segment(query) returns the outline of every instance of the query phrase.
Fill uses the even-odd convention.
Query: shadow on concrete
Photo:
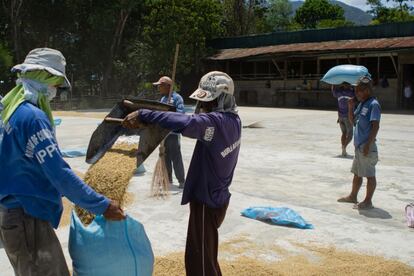
[[[333,156],[333,158],[350,159],[352,159],[355,157],[352,155],[347,154],[346,156],[340,155]]]
[[[365,209],[358,210],[359,214],[370,218],[389,219],[393,218],[392,217],[387,211],[380,208],[375,208],[371,209]]]

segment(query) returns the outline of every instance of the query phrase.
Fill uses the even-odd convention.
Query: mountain
[[[346,20],[353,22],[357,25],[367,25],[371,22],[372,18],[372,16],[360,9],[346,4],[342,2],[334,0],[331,0],[330,3],[339,5],[339,6],[343,8]],[[300,7],[301,7],[304,2],[305,1],[291,1],[292,8],[293,14]]]

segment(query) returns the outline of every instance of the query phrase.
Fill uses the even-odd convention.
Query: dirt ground
[[[340,131],[336,121],[336,111],[329,111],[241,107],[240,115],[245,125],[260,120],[265,127],[260,129],[243,129],[240,156],[231,188],[232,197],[225,221],[220,229],[221,248],[219,253],[224,275],[414,275],[414,250],[412,246],[414,239],[414,230],[406,226],[404,215],[404,205],[414,201],[414,153],[414,130],[413,115],[383,114],[377,142],[380,160],[377,166],[377,188],[373,202],[375,209],[364,211],[353,210],[351,204],[339,204],[336,199],[350,192],[352,176],[349,171],[352,163],[352,156],[345,158],[340,157]],[[163,200],[149,197],[152,173],[158,156],[158,151],[149,157],[144,165],[147,171],[144,175],[132,177],[127,193],[133,195],[130,204],[125,208],[128,214],[143,223],[157,258],[154,275],[167,275],[162,269],[167,264],[172,275],[182,275],[188,212],[188,206],[180,206],[181,194],[173,187],[174,194]],[[62,118],[62,124],[56,128],[60,150],[86,148],[91,134],[106,113],[100,109],[98,113],[56,113],[55,117]],[[239,212],[252,206],[290,207],[315,227],[312,231],[271,225],[242,217]],[[187,138],[182,138],[182,150],[185,168],[188,168],[195,142]],[[63,225],[57,232],[69,264],[70,258],[67,251],[69,225]],[[67,159],[71,167],[84,174],[89,166],[84,161],[84,157]],[[1,275],[13,275],[4,250],[0,248],[0,265]],[[365,182],[359,194],[359,200],[363,199],[365,192]],[[348,154],[353,155],[353,145],[349,145]],[[251,274],[245,265],[250,265],[255,273]]]

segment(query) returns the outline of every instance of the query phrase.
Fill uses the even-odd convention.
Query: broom
[[[156,163],[152,180],[151,191],[151,196],[156,197],[163,197],[168,195],[169,189],[169,183],[168,174],[165,162],[165,151],[164,140],[160,143],[159,153],[159,157]],[[168,96],[167,103],[171,102],[170,101],[175,81],[176,67],[178,56],[179,48],[179,44],[176,44],[176,47],[174,59],[172,75],[172,83],[170,87],[169,95]]]

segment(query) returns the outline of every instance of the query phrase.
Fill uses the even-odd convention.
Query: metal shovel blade
[[[154,150],[168,134],[170,130],[162,128],[157,125],[148,125],[147,127],[139,129],[126,129],[119,123],[103,120],[102,122],[93,133],[90,139],[86,155],[86,162],[90,164],[94,164],[111,148],[120,135],[140,135],[137,157],[137,167],[144,162],[144,161]],[[156,101],[137,99],[125,99],[115,105],[106,117],[122,119],[126,117],[129,113],[143,108],[148,109],[162,111],[175,111],[175,107],[170,105],[161,103]]]

